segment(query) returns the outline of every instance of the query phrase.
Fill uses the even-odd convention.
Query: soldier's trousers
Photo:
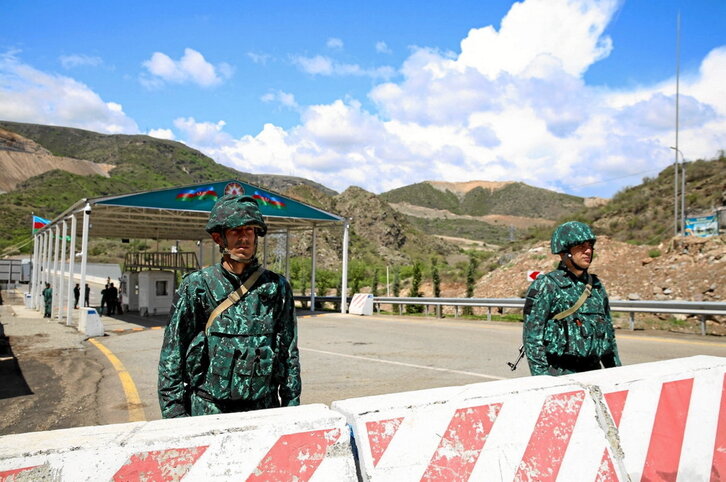
[[[595,357],[579,357],[567,355],[557,356],[547,354],[548,370],[548,375],[557,376],[594,370],[602,368],[602,366],[599,358]]]
[[[214,399],[206,393],[200,390],[191,393],[190,400],[190,411],[192,416],[203,415],[243,412],[268,408],[273,408],[280,407],[280,403],[277,397],[270,396],[262,399],[249,401],[245,400],[232,400],[226,401]]]

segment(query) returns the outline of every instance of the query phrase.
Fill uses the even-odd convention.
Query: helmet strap
[[[224,231],[220,233],[221,239],[220,251],[223,256],[228,256],[230,259],[232,261],[244,264],[248,264],[252,262],[256,257],[258,237],[255,235],[254,247],[255,249],[250,257],[246,258],[236,255],[229,250],[226,237],[226,233]]]

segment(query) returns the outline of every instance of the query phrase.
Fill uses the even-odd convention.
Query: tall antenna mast
[[[680,11],[678,11],[677,18],[676,47],[676,106],[675,110],[676,114],[675,119],[675,147],[674,151],[675,156],[674,167],[674,236],[678,235],[679,216],[678,215],[678,175],[679,167],[678,163],[679,147],[679,83],[680,61]]]

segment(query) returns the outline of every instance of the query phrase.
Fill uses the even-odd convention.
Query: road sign
[[[540,271],[535,270],[531,270],[527,272],[527,278],[529,281],[533,281],[542,274],[544,274]]]

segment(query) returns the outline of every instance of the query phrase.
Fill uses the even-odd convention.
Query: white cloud
[[[290,109],[295,110],[299,109],[299,106],[295,99],[294,95],[280,90],[276,90],[263,95],[260,99],[264,102],[276,102],[285,107]]]
[[[0,118],[13,121],[75,127],[105,133],[124,133],[131,134],[139,132],[137,124],[125,114],[121,105],[117,103],[104,101],[100,96],[84,84],[66,76],[45,73],[21,62],[17,56],[18,52],[7,52],[0,55]]]
[[[368,95],[376,110],[366,110],[358,100],[349,99],[301,108],[301,123],[289,129],[268,125],[256,136],[248,135],[208,151],[213,157],[238,169],[275,173],[295,172],[341,191],[353,183],[375,192],[429,179],[464,181],[473,179],[522,181],[529,184],[584,195],[611,195],[622,186],[638,183],[644,172],[651,176],[672,162],[673,125],[675,114],[674,78],[627,91],[588,86],[582,76],[591,65],[609,55],[615,47],[604,31],[620,4],[614,0],[528,0],[514,4],[498,30],[490,26],[471,30],[461,42],[461,52],[444,52],[430,48],[415,48],[400,68],[401,80],[377,84]],[[681,78],[681,146],[688,159],[711,157],[726,144],[726,46],[714,49],[703,61],[699,70]],[[360,66],[339,64],[328,56],[296,57],[294,61],[305,72],[316,75],[364,75]]]
[[[326,45],[327,47],[331,49],[338,50],[343,49],[344,45],[342,40],[339,38],[337,38],[332,37],[327,40]]]
[[[253,52],[248,52],[246,55],[255,63],[264,65],[270,60],[271,56],[268,54],[261,54]]]
[[[103,62],[101,58],[96,56],[90,56],[82,54],[75,54],[71,55],[64,55],[59,58],[62,66],[66,69],[70,69],[75,67],[84,66],[93,66],[93,67],[101,65]]]
[[[231,77],[233,69],[229,64],[223,63],[215,65],[208,62],[200,52],[190,48],[186,48],[182,57],[178,60],[174,60],[162,52],[154,52],[149,60],[143,63],[150,76],[142,76],[141,81],[143,85],[151,88],[160,87],[165,82],[182,84],[191,83],[204,87],[212,87],[220,84],[225,80]]]
[[[167,140],[175,140],[175,136],[171,129],[165,129],[161,128],[159,129],[152,129],[146,134],[152,137]]]
[[[389,66],[384,66],[371,69],[364,69],[358,65],[352,64],[338,63],[329,57],[320,55],[313,56],[315,57],[297,56],[292,58],[293,63],[297,65],[303,72],[313,75],[332,76],[353,76],[370,77],[376,79],[389,79],[395,75],[394,69]]]
[[[377,41],[375,45],[375,51],[379,53],[390,54],[393,52],[392,51],[384,41]]]

